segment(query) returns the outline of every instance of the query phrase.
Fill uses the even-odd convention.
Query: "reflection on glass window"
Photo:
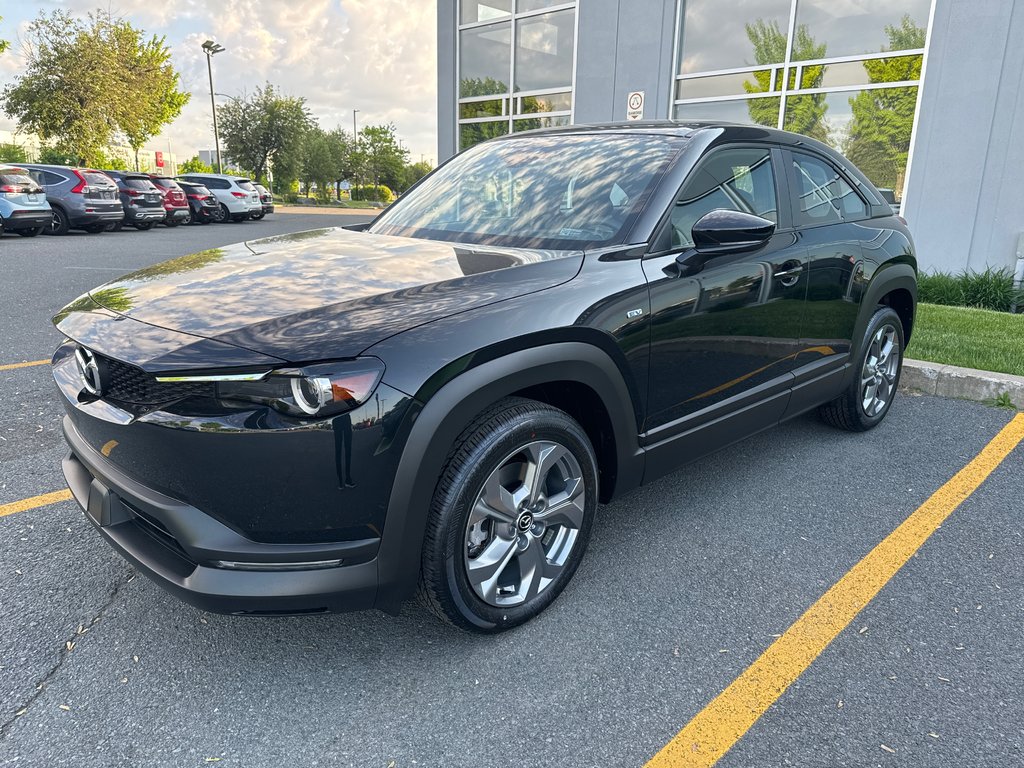
[[[524,91],[571,86],[574,55],[574,11],[570,9],[521,19],[516,22],[515,81],[515,91]]]
[[[569,111],[572,105],[571,92],[563,92],[565,93],[546,94],[539,96],[531,96],[517,97],[517,113],[528,114],[548,112]]]
[[[680,51],[679,73],[683,74],[764,64],[780,63],[785,60],[785,45],[791,9],[791,0],[685,0],[683,5],[682,28],[682,43]],[[778,36],[767,36],[752,26],[759,24],[781,35],[781,47],[778,43]]]
[[[675,107],[675,118],[682,120],[704,120],[763,125],[770,127],[777,127],[781,101],[780,97],[764,97],[755,99],[744,99],[699,103],[680,104]]]
[[[508,92],[508,80],[510,68],[511,46],[511,28],[508,22],[460,31],[459,55],[460,63],[460,97],[498,95]]]
[[[459,125],[459,148],[462,150],[488,139],[508,134],[509,130],[509,125],[507,120],[493,121]]]
[[[818,0],[797,0],[797,26],[802,28],[827,51],[817,56],[810,51],[793,49],[793,61],[815,58],[833,57],[921,48],[924,44],[924,35],[930,8],[930,0]]]
[[[513,121],[513,128],[514,132],[519,132],[544,128],[549,128],[569,125],[569,116],[563,115],[561,116],[551,116],[517,119]]]
[[[461,8],[460,23],[465,24],[495,20],[510,16],[512,0],[461,0]]]
[[[737,149],[717,152],[688,180],[673,209],[671,216],[673,246],[693,246],[691,231],[694,224],[711,211],[723,209],[739,211],[756,215],[777,223],[777,199],[775,182],[769,151],[760,149]]]
[[[517,0],[517,13],[524,13],[558,5],[564,5],[566,0]]]
[[[468,119],[488,117],[497,117],[505,114],[504,105],[507,99],[497,99],[493,100],[479,101],[459,104],[459,115],[460,119]]]
[[[769,92],[772,88],[772,69],[760,71],[698,77],[682,79],[677,82],[677,99],[688,99],[735,95],[740,95],[747,93]]]
[[[687,141],[673,136],[647,135],[620,135],[614,136],[562,135],[522,137],[516,141],[499,141],[474,148],[448,162],[379,217],[370,231],[383,234],[515,247],[570,249],[622,243],[656,181]]]

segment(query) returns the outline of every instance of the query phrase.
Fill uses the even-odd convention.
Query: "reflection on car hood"
[[[469,246],[380,235],[330,228],[273,237],[200,252],[143,269],[89,292],[93,300],[110,311],[156,326],[218,341],[295,362],[354,356],[383,338],[431,320],[557,285],[575,277],[582,262],[583,252],[554,252]]]

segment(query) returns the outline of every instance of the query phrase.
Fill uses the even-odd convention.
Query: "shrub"
[[[962,306],[1008,312],[1013,305],[1024,305],[1024,289],[1014,289],[1012,273],[1005,270],[995,270],[988,268],[982,272],[969,271],[958,275],[952,275],[947,273],[919,274],[919,301],[926,303],[954,306]]]
[[[15,143],[0,143],[0,161],[12,163],[26,163],[30,161],[24,147]]]
[[[393,201],[395,196],[391,189],[384,185],[367,185],[365,186],[354,186],[351,190],[351,199],[355,201],[377,201],[387,203]]]

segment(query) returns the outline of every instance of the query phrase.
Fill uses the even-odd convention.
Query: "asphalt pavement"
[[[461,634],[409,605],[398,618],[376,613],[270,619],[209,615],[187,606],[138,575],[96,535],[74,502],[64,501],[0,516],[0,766],[437,766],[641,766],[754,661],[845,573],[979,453],[1014,413],[960,401],[901,395],[883,425],[863,436],[838,432],[807,416],[745,441],[601,508],[590,548],[572,584],[539,619],[495,638]],[[1024,764],[1024,640],[1021,494],[1024,448],[1018,445],[718,764],[722,766],[1019,766]],[[353,214],[278,214],[262,222],[92,236],[0,240],[0,506],[63,488],[58,404],[46,365],[2,370],[3,365],[47,358],[58,339],[47,320],[60,306],[99,282],[173,256],[258,236],[358,221]]]

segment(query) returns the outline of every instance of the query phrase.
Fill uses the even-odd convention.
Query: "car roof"
[[[230,175],[231,174],[222,174],[199,172],[192,173],[180,174],[184,177],[198,177],[223,179],[235,181],[251,181],[251,179],[247,177]]]

